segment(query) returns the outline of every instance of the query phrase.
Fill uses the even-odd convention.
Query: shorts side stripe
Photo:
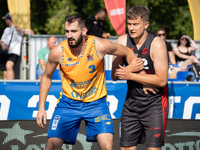
[[[168,117],[168,84],[165,88],[164,86],[164,94],[162,96],[162,104],[163,118],[163,134],[162,143],[164,143],[165,130],[166,128]]]

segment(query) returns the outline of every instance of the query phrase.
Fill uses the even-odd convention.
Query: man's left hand
[[[130,79],[131,73],[128,69],[120,65],[119,64],[119,69],[116,69],[116,75],[117,75],[119,79],[128,80]]]
[[[147,92],[149,91],[154,94],[155,94],[160,91],[159,90],[159,89],[155,87],[151,87],[149,86],[143,85],[143,90],[146,95],[150,94]]]

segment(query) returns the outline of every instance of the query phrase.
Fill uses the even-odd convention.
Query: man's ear
[[[88,30],[85,26],[82,30],[82,34],[84,35],[87,35]]]
[[[149,21],[146,21],[145,24],[145,29],[146,31],[149,25]]]

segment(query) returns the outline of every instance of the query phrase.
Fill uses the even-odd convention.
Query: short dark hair
[[[78,14],[71,14],[73,15],[69,15],[65,17],[65,22],[74,23],[72,22],[78,21],[79,26],[81,29],[85,27],[85,19],[82,15]]]
[[[130,20],[134,19],[138,17],[141,17],[142,20],[146,22],[147,21],[149,21],[149,13],[150,13],[148,8],[145,6],[141,5],[137,5],[129,9],[129,11],[127,13],[127,19],[131,19]]]
[[[98,12],[97,13],[103,12],[107,14],[107,12],[105,8],[99,8]]]
[[[157,31],[157,32],[162,31],[164,31],[166,34],[166,30],[163,28],[159,28]]]

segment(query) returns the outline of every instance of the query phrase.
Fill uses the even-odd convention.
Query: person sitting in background
[[[107,14],[106,9],[102,8],[100,8],[97,13],[93,16],[86,20],[86,27],[88,30],[87,34],[89,35],[93,35],[99,37],[109,38],[110,37],[110,33],[105,33],[104,30],[104,20]]]
[[[43,48],[38,51],[38,57],[39,65],[37,71],[38,78],[39,80],[41,79],[43,74],[44,74],[46,63],[47,62],[49,53],[52,48],[56,46],[57,39],[53,36],[50,36],[47,40],[47,46]]]
[[[160,28],[159,30],[158,28],[157,34],[164,42],[165,40],[165,43],[167,48],[168,54],[167,52],[168,58],[168,62],[172,64],[176,64],[176,63],[173,51],[172,47],[170,43],[166,41],[166,32],[164,28]]]
[[[195,63],[200,63],[197,58],[193,55],[190,54],[198,49],[198,47],[194,40],[185,34],[183,34],[179,37],[177,47],[173,47],[175,48],[173,50],[175,54],[175,58],[177,63],[180,68],[181,66],[181,71],[185,71],[187,70],[187,66],[192,64]],[[190,45],[190,41],[193,46],[192,48]]]

